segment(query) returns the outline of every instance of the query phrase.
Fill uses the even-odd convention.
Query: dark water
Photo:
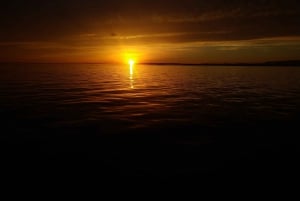
[[[80,166],[84,165],[89,172],[112,175],[146,175],[163,176],[225,174],[230,173],[253,175],[281,171],[288,172],[295,170],[299,153],[298,129],[300,109],[300,68],[292,67],[252,67],[174,66],[135,66],[131,75],[129,66],[113,65],[14,64],[0,64],[0,106],[2,130],[1,137],[2,160],[29,167],[38,165],[38,169],[51,166],[59,171],[64,171],[58,167]]]

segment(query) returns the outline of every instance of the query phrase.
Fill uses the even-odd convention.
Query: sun
[[[129,59],[128,62],[129,65],[132,66],[136,63],[135,62],[133,59]]]
[[[138,63],[139,54],[141,54],[136,50],[127,50],[121,53],[122,54],[123,62],[128,64],[131,65],[131,64],[133,65],[137,63]]]

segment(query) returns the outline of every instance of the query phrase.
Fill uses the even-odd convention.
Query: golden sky
[[[130,57],[141,63],[146,62],[173,63],[215,63],[238,62],[260,62],[274,60],[300,60],[300,2],[295,0],[252,0],[238,1],[212,0],[208,1],[194,0],[178,1],[172,0],[112,0],[108,1],[100,0],[54,0],[50,1],[24,0],[11,0],[1,4],[0,21],[0,61],[5,62],[15,61],[32,62],[124,62]]]

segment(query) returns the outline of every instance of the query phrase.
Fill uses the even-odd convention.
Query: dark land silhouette
[[[229,63],[181,63],[157,62],[153,62],[143,63],[141,64],[154,65],[188,65],[195,66],[199,65],[204,66],[282,66],[280,67],[287,66],[300,66],[300,60],[284,60],[282,61],[271,61],[255,63],[245,63],[243,62],[239,63],[235,62]]]

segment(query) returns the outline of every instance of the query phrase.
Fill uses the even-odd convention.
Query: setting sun
[[[132,59],[129,59],[128,62],[130,66],[133,66],[135,63],[136,62]]]

